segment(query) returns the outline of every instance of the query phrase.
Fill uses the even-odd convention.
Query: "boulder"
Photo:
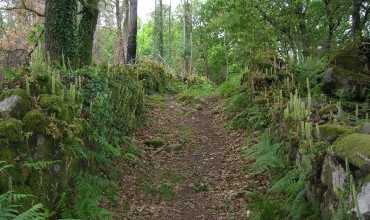
[[[18,89],[14,89],[16,90],[9,90],[5,92],[0,95],[0,117],[6,118],[7,117],[21,118],[23,117],[25,113],[31,109],[31,99],[24,90]]]
[[[360,215],[361,215],[367,218],[366,219],[370,218],[370,181],[362,186],[361,190],[357,196],[358,210]]]
[[[337,96],[350,99],[365,100],[366,98],[369,87],[370,77],[369,75],[363,73],[355,72],[352,70],[346,69],[339,67],[330,67],[324,74],[322,84],[323,82],[322,88],[323,92],[331,96]]]
[[[343,137],[339,139],[335,142],[333,146],[333,150],[336,156],[337,156],[343,160],[348,159],[348,162],[355,166],[359,168],[363,168],[364,166],[368,164],[368,161],[370,157],[370,135],[366,134],[355,133]]]
[[[370,123],[366,123],[364,124],[363,124],[360,130],[361,133],[368,134],[370,135]]]
[[[322,82],[322,88],[325,93],[332,96],[341,96],[345,98],[354,99],[364,101],[366,98],[370,80],[370,73],[369,69],[370,63],[369,44],[365,39],[364,41],[351,43],[344,48],[336,52],[330,61],[330,67],[324,74]]]
[[[320,137],[321,139],[330,143],[332,143],[338,138],[344,135],[348,135],[349,134],[354,133],[354,129],[340,125],[341,124],[324,124],[319,127],[320,133]]]
[[[18,96],[14,95],[7,98],[0,102],[0,113],[3,117],[8,116],[11,114],[15,114],[16,112],[14,111],[18,111],[18,109],[17,107],[21,101],[21,98]]]
[[[340,191],[343,191],[345,187],[346,172],[345,171],[341,164],[336,161],[332,156],[327,156],[324,160],[322,168],[321,178],[321,182],[327,186],[331,193],[336,194]]]

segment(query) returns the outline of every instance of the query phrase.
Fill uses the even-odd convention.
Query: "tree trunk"
[[[127,60],[127,46],[128,42],[129,18],[130,14],[129,5],[129,0],[123,0],[123,8],[125,12],[124,13],[125,16],[123,26],[123,40],[122,44],[123,48],[123,59],[125,63]]]
[[[97,24],[99,15],[99,11],[98,6],[99,0],[89,0],[83,7],[82,17],[79,26],[79,43],[78,52],[80,61],[80,65],[83,66],[90,65],[92,62],[92,53],[94,42],[94,36],[96,29]]]
[[[75,65],[77,60],[76,52],[76,20],[77,4],[76,0],[46,0],[45,13],[45,46],[46,52],[50,59],[53,64],[60,64],[64,61],[67,62],[73,66]]]
[[[124,60],[123,58],[124,56],[123,36],[122,26],[123,16],[123,7],[121,7],[120,2],[120,0],[115,0],[114,5],[115,3],[115,11],[117,27],[117,39],[115,52],[114,59],[114,63],[117,64],[122,64]]]
[[[128,34],[127,53],[127,63],[135,63],[136,61],[137,41],[137,6],[138,0],[130,0],[129,9],[129,23]]]
[[[172,62],[172,1],[170,0],[169,5],[169,10],[168,14],[169,12],[168,19],[168,61],[171,66]]]
[[[161,59],[165,58],[164,57],[164,30],[163,13],[163,1],[161,0],[159,0],[159,54]]]
[[[362,0],[352,0],[352,37],[354,40],[362,36],[361,21],[361,10]]]
[[[326,51],[330,51],[332,47],[333,40],[334,34],[334,26],[333,17],[332,4],[331,0],[325,0],[324,2],[325,6],[325,10],[326,16],[328,23],[328,32],[326,41],[324,47]]]
[[[184,0],[184,65],[185,73],[187,76],[191,75],[192,71],[192,61],[191,63],[192,57],[192,17],[191,0]]]

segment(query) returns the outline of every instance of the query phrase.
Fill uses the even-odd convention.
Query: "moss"
[[[350,163],[360,168],[366,165],[366,160],[361,157],[370,158],[370,135],[364,134],[354,133],[356,134],[351,134],[340,139],[333,145],[333,149],[335,154],[344,160],[345,159],[347,158]]]
[[[354,129],[337,124],[324,124],[319,127],[320,129],[320,133],[321,137],[325,139],[329,137],[337,137],[348,134],[354,133]]]
[[[23,141],[23,137],[22,126],[23,126],[22,122],[16,119],[12,118],[9,118],[11,119],[0,120],[0,143],[4,144],[17,143],[21,142]]]
[[[25,131],[29,132],[38,133],[44,133],[47,122],[45,116],[41,111],[37,110],[33,110],[29,112],[28,112],[23,119],[24,127]]]
[[[17,118],[22,118],[26,112],[30,110],[32,105],[31,98],[24,89],[12,89],[11,90],[7,90],[0,95],[0,101],[5,99],[11,96],[15,95],[21,98],[18,104],[17,109],[11,116]]]
[[[15,162],[14,160],[16,157],[16,152],[10,148],[8,147],[0,147],[0,161],[5,161],[9,164],[13,164]]]
[[[49,95],[45,94],[40,96],[40,106],[50,114],[55,114],[57,118],[64,120],[68,120],[69,119],[69,115],[66,104],[64,102],[63,98],[59,96],[53,95]]]
[[[320,115],[330,114],[331,112],[334,113],[338,111],[337,106],[334,104],[330,104],[328,105],[327,105],[321,108],[319,112]]]

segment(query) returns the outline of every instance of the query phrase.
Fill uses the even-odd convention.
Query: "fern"
[[[43,211],[43,205],[41,204],[37,204],[33,206],[33,207],[26,211],[20,214],[13,219],[16,220],[31,220],[29,219],[36,220],[42,220],[46,219],[46,217]]]
[[[42,204],[37,204],[32,207],[24,212],[22,212],[18,211],[24,208],[18,204],[23,200],[29,197],[30,197],[30,195],[22,194],[17,194],[11,191],[0,195],[0,219],[5,220],[42,220],[47,219],[47,215]]]
[[[3,174],[5,170],[12,167],[13,166],[6,163],[8,162],[4,161],[0,161],[0,175],[2,172]]]
[[[37,170],[42,170],[46,169],[59,162],[61,161],[29,161],[24,164],[25,167]]]
[[[260,142],[256,145],[255,145],[250,148],[245,150],[244,153],[247,159],[256,160],[252,168],[253,171],[258,174],[272,169],[276,170],[285,168],[285,163],[283,157],[281,146],[280,144],[273,143],[271,139],[267,135],[263,135]]]

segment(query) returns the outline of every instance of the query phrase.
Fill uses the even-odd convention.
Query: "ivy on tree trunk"
[[[77,60],[77,52],[76,48],[77,42],[76,38],[77,8],[77,0],[46,0],[45,11],[45,48],[48,56],[50,60],[53,64],[61,64],[64,62],[74,66]]]
[[[92,62],[92,52],[94,39],[94,35],[96,28],[98,20],[99,15],[99,11],[98,6],[99,0],[89,0],[83,6],[82,17],[79,26],[78,31],[79,41],[78,52],[80,64],[82,66],[90,65]]]

